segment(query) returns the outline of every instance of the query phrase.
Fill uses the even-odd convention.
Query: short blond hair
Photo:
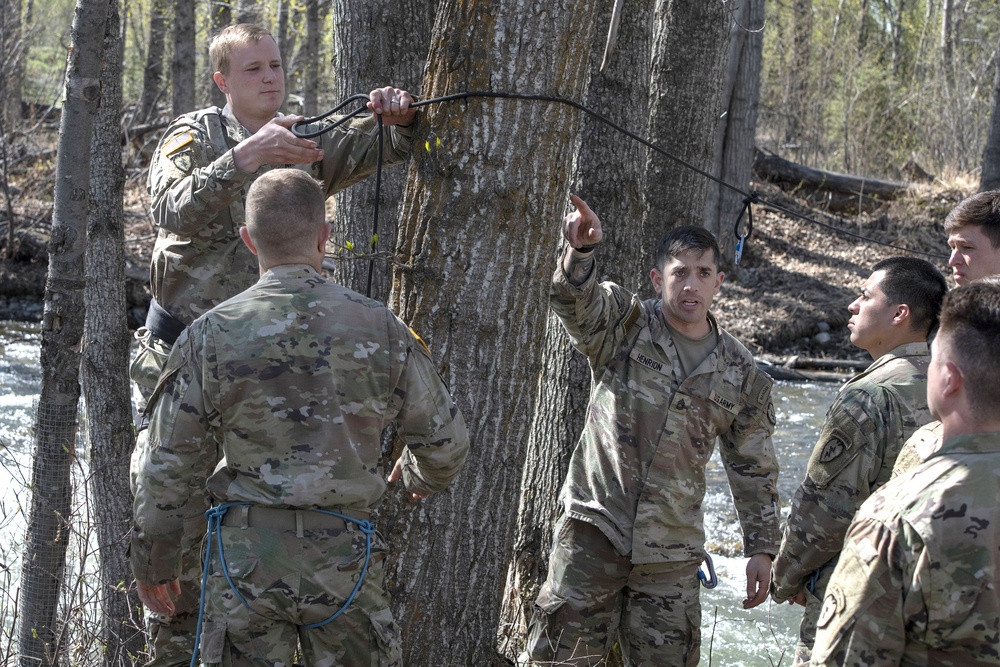
[[[280,168],[267,171],[255,180],[248,192],[246,203],[246,225],[251,238],[257,248],[271,258],[294,256],[310,246],[320,228],[325,222],[325,201],[320,184],[304,171],[292,168]]]
[[[209,47],[210,60],[214,71],[220,72],[225,75],[229,75],[229,57],[232,51],[236,47],[259,42],[265,38],[274,39],[273,35],[265,28],[257,24],[241,23],[226,27],[213,38]]]

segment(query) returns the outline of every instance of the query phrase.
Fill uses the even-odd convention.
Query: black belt
[[[339,529],[345,526],[345,519],[316,511],[301,509],[265,507],[258,505],[234,505],[226,512],[221,522],[222,526],[246,528],[266,528],[300,532],[311,530]],[[369,520],[371,513],[367,510],[338,508],[330,510],[351,518],[363,521]]]
[[[151,297],[144,326],[157,338],[167,344],[172,346],[186,326],[183,322],[173,316],[162,307],[155,299]]]

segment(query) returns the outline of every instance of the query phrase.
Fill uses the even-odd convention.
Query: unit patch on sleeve
[[[161,147],[161,151],[165,157],[169,157],[180,149],[194,141],[194,137],[190,130],[176,134],[163,143]]]

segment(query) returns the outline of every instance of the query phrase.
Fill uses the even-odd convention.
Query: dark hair
[[[720,265],[720,249],[715,237],[708,231],[702,227],[691,225],[684,225],[672,229],[663,235],[658,245],[655,260],[655,268],[661,270],[670,258],[674,258],[685,251],[694,250],[702,253],[711,249],[716,269]]]
[[[871,271],[884,271],[885,275],[878,284],[890,303],[905,304],[909,307],[911,328],[915,331],[928,335],[937,326],[942,302],[947,290],[947,281],[939,270],[926,260],[910,257],[897,256],[880,260]]]
[[[259,249],[271,255],[294,254],[314,241],[316,231],[323,225],[326,219],[325,202],[320,184],[304,171],[292,168],[271,169],[256,179],[249,189],[246,202],[246,223],[252,239]]]
[[[946,234],[950,234],[964,227],[971,226],[977,226],[989,240],[994,250],[1000,248],[1000,190],[994,190],[975,194],[960,202],[947,216],[944,225]]]
[[[977,413],[995,415],[1000,408],[1000,346],[996,342],[1000,334],[1000,277],[989,277],[952,290],[946,297],[942,308],[940,329],[938,335],[948,347],[966,382],[970,406]]]

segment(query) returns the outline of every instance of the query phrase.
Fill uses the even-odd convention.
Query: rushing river
[[[703,624],[702,665],[729,666],[756,665],[790,665],[802,608],[768,602],[748,612],[740,604],[745,596],[745,559],[740,556],[742,540],[725,475],[716,452],[708,471],[708,491],[705,502],[706,533],[719,578],[719,587],[702,592]],[[30,460],[32,413],[40,382],[39,356],[40,336],[37,324],[0,323],[0,489],[0,545],[4,545],[3,571],[8,574],[3,589],[10,590],[10,574],[20,571],[16,546],[23,540]],[[778,428],[775,435],[775,447],[782,466],[779,487],[785,513],[790,496],[804,474],[806,463],[824,416],[838,389],[835,383],[796,383],[778,382],[774,393]]]

